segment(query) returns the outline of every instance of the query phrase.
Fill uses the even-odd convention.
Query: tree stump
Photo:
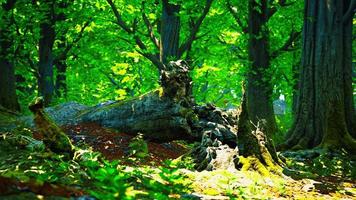
[[[43,141],[46,147],[52,151],[56,153],[65,155],[65,158],[72,158],[74,154],[74,147],[68,137],[49,117],[44,111],[44,103],[43,98],[39,97],[34,100],[29,106],[29,109],[33,112],[34,116],[34,120],[37,130],[43,137]]]

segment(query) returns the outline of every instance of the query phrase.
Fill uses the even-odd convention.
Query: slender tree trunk
[[[268,135],[273,134],[277,129],[273,108],[272,94],[273,90],[271,82],[271,76],[269,70],[270,62],[268,38],[268,31],[266,27],[268,19],[268,0],[262,0],[258,2],[254,0],[249,0],[249,7],[248,31],[249,35],[249,59],[251,63],[250,69],[247,76],[247,108],[250,118],[254,124],[257,124],[259,120],[264,120],[266,125],[265,130]]]
[[[67,57],[66,53],[62,56],[57,56],[55,60],[54,58],[54,64],[56,67],[57,71],[55,83],[55,92],[58,97],[61,97],[63,94],[65,98],[66,96],[67,98],[68,87],[67,89],[66,75],[66,71],[68,67],[66,63]],[[60,36],[60,43],[58,44],[58,48],[61,49],[65,49],[66,47],[66,39],[64,35]],[[61,13],[59,20],[65,20],[65,16],[64,13]]]
[[[39,74],[38,85],[39,93],[44,99],[44,103],[46,106],[49,105],[52,100],[53,95],[54,91],[53,72],[53,54],[52,50],[55,38],[55,30],[54,23],[55,25],[54,12],[54,1],[50,0],[46,0],[45,2],[46,10],[45,17],[44,21],[40,25],[40,29],[39,52]]]
[[[65,60],[61,61],[55,63],[57,71],[57,72],[55,84],[55,91],[57,96],[60,97],[63,95],[65,96],[63,97],[67,97],[68,90],[67,86],[66,77],[67,64],[66,64]]]
[[[67,98],[68,88],[67,89],[66,75],[66,71],[68,67],[66,62],[67,58],[67,52],[66,52],[65,53],[57,55],[56,56],[53,62],[53,63],[56,67],[57,71],[55,82],[55,92],[57,97],[61,97],[63,94],[65,98]],[[66,21],[67,17],[64,11],[65,10],[67,9],[70,3],[67,1],[62,1],[64,2],[59,2],[57,5],[60,10],[59,14],[55,17],[55,22],[61,22]],[[62,31],[64,32],[59,34],[61,34],[59,38],[60,41],[58,45],[58,49],[64,51],[65,51],[67,45],[67,40],[65,35],[65,31]]]
[[[178,5],[171,4],[166,0],[162,0],[163,5],[162,10],[161,24],[160,33],[161,37],[160,44],[160,59],[163,64],[167,64],[169,61],[173,61],[179,59],[178,56],[179,43],[180,29],[180,19],[179,14],[180,6]]]
[[[292,68],[292,70],[293,76],[292,76],[294,81],[293,85],[292,102],[292,112],[294,117],[296,114],[297,107],[298,103],[298,94],[297,89],[298,91],[299,79],[298,81],[299,75],[299,71],[298,69],[300,65],[300,62],[297,62],[299,63],[293,65]]]
[[[351,55],[352,33],[352,17],[344,17],[350,5],[350,0],[340,0],[336,1],[320,0],[305,0],[305,14],[303,36],[302,63],[300,74],[299,92],[296,118],[293,126],[289,133],[289,137],[284,147],[297,149],[306,148],[312,148],[318,146],[337,149],[338,148],[344,148],[355,153],[356,147],[356,142],[349,134],[355,134],[355,114],[353,105],[352,86],[352,64]]]
[[[16,88],[15,69],[13,63],[10,61],[12,60],[11,56],[12,52],[11,51],[11,47],[13,43],[13,39],[11,29],[11,21],[14,19],[11,19],[10,14],[11,10],[15,7],[16,0],[8,0],[2,4],[1,3],[3,15],[1,21],[3,22],[0,26],[0,105],[7,109],[15,111],[19,111],[20,109],[16,93]]]
[[[352,71],[353,67],[352,58],[352,48],[353,28],[352,15],[347,20],[343,22],[344,26],[343,36],[343,44],[344,48],[343,52],[344,78],[345,103],[346,118],[346,122],[349,133],[356,139],[356,116],[354,100],[353,95],[353,88]],[[348,12],[347,11],[348,5],[352,4],[350,0],[344,1],[344,13]],[[354,3],[353,8],[355,11],[356,7],[356,3]]]

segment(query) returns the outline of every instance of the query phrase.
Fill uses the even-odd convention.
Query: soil
[[[72,141],[76,145],[85,145],[91,147],[95,151],[101,152],[106,159],[111,160],[121,160],[125,164],[138,164],[130,162],[130,148],[129,146],[130,142],[134,136],[119,132],[112,129],[104,128],[94,123],[87,123],[83,124],[61,127],[68,135]],[[179,142],[159,143],[152,142],[146,140],[148,147],[148,156],[144,159],[140,159],[140,165],[146,165],[153,166],[162,165],[164,160],[171,159],[175,159],[182,155],[186,153],[189,149],[180,143]],[[34,139],[42,139],[42,136],[37,133],[34,133]]]

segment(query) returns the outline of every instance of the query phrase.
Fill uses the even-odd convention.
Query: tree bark
[[[228,113],[212,107],[208,105],[199,110],[202,110],[206,112],[197,111],[199,118],[203,123],[201,123],[202,130],[202,140],[201,144],[186,155],[192,157],[196,165],[195,166],[197,170],[234,169],[246,171],[249,170],[253,170],[265,175],[273,174],[280,175],[282,171],[280,165],[280,161],[277,155],[273,144],[265,133],[265,125],[259,124],[261,121],[256,125],[251,124],[248,113],[247,108],[246,94],[244,92],[240,109],[236,112]],[[204,123],[205,119],[209,123]]]
[[[2,23],[0,26],[0,87],[0,105],[7,109],[14,111],[20,111],[20,106],[18,102],[16,91],[16,85],[15,70],[14,66],[12,62],[12,55],[11,48],[13,44],[13,33],[11,32],[12,18],[10,15],[11,10],[15,7],[16,0],[8,0],[1,4],[3,13],[1,18]]]
[[[40,25],[39,53],[39,62],[38,66],[39,68],[38,89],[40,94],[44,99],[44,105],[46,106],[51,103],[54,91],[53,70],[53,54],[52,50],[55,38],[55,29],[54,24],[55,26],[54,11],[54,1],[50,0],[46,0],[44,5],[45,9],[44,18]]]
[[[289,137],[285,144],[280,147],[285,148],[300,149],[307,148],[311,148],[319,146],[333,149],[344,148],[354,153],[356,149],[356,141],[352,138],[350,134],[355,134],[355,116],[352,92],[352,60],[351,56],[352,34],[352,17],[343,20],[344,16],[350,5],[350,0],[331,1],[323,0],[319,1],[313,0],[305,0],[305,14],[303,34],[302,64],[300,74],[299,91],[296,118],[293,126],[289,133]]]
[[[273,87],[271,81],[270,63],[268,29],[266,28],[269,17],[268,12],[269,14],[268,0],[254,1],[256,0],[249,0],[249,14],[248,23],[249,45],[248,52],[251,65],[247,75],[247,108],[249,116],[253,123],[257,124],[258,121],[265,120],[265,131],[269,136],[277,131],[277,126],[274,114],[272,97]]]
[[[162,12],[160,32],[161,37],[160,44],[160,59],[163,64],[167,64],[170,61],[179,59],[178,56],[179,45],[180,29],[180,19],[179,15],[180,7],[179,5],[172,4],[167,0],[162,0]]]

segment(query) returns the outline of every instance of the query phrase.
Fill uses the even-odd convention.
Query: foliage
[[[56,31],[52,59],[57,61],[61,59],[67,66],[65,73],[59,71],[58,62],[54,64],[54,79],[58,81],[58,75],[65,75],[68,92],[62,87],[51,105],[71,101],[75,101],[88,105],[95,105],[107,101],[124,101],[138,96],[159,87],[159,69],[143,55],[149,53],[159,57],[160,50],[151,41],[153,36],[159,39],[160,35],[162,1],[119,0],[115,2],[124,22],[137,30],[133,35],[119,27],[114,13],[106,0],[80,0],[74,1],[60,0],[54,1],[54,27]],[[180,198],[180,195],[198,192],[207,195],[223,195],[235,199],[253,198],[258,199],[270,198],[269,192],[273,191],[283,197],[288,194],[287,184],[283,180],[276,178],[269,182],[252,173],[242,174],[235,172],[223,171],[198,173],[194,171],[193,161],[187,157],[167,161],[164,167],[151,167],[131,166],[115,161],[107,161],[98,153],[85,146],[77,149],[73,160],[65,161],[62,155],[47,152],[42,142],[33,138],[33,133],[30,129],[19,126],[11,132],[0,132],[0,176],[13,178],[23,182],[35,181],[39,185],[50,183],[82,188],[88,194],[99,199],[165,199]],[[248,0],[215,0],[198,31],[191,48],[182,55],[182,59],[186,59],[193,68],[190,74],[193,80],[193,95],[198,104],[212,102],[218,106],[230,109],[238,106],[242,95],[241,86],[249,72],[248,43],[250,36],[244,32],[243,27],[247,25]],[[15,8],[11,13],[11,24],[9,28],[13,38],[10,59],[14,64],[16,72],[17,95],[24,115],[29,114],[28,103],[38,95],[40,24],[46,21],[45,11],[48,7],[45,1],[31,1],[17,0]],[[283,94],[288,108],[285,114],[276,117],[280,133],[272,135],[275,144],[281,144],[293,120],[292,106],[298,77],[297,73],[300,63],[300,51],[301,41],[299,37],[288,51],[283,51],[271,60],[270,69],[263,72],[273,85],[273,100],[277,100]],[[336,153],[323,152],[314,157],[309,157],[314,152],[301,153],[287,159],[287,166],[313,178],[336,177],[355,180],[356,176],[355,158],[340,151]],[[269,31],[269,52],[276,52],[285,44],[291,31],[301,31],[303,22],[303,0],[286,0],[288,6],[279,6],[277,2],[285,1],[268,1],[276,7],[276,12],[263,28]],[[204,8],[204,1],[191,1],[172,0],[168,2],[180,5],[180,45],[190,36],[192,27]],[[139,135],[130,142],[128,153],[135,158],[133,163],[138,165],[149,155],[147,142]],[[0,114],[0,129],[11,123],[16,119]],[[228,1],[237,13],[237,18],[241,19],[242,25],[232,16],[227,7]],[[147,49],[138,48],[135,37],[140,37]],[[144,13],[152,26],[151,31],[142,17]],[[1,6],[0,18],[4,18]],[[2,6],[7,0],[0,0]],[[353,56],[356,49],[353,44]],[[356,83],[354,76],[352,85]]]
[[[129,145],[130,149],[130,156],[132,156],[136,157],[140,159],[143,159],[148,156],[148,148],[147,144],[143,138],[143,135],[139,133],[136,137],[132,138]]]
[[[55,8],[58,13],[64,12],[66,19],[56,22],[57,35],[54,50],[55,56],[63,52],[61,35],[65,37],[65,44],[73,46],[68,53],[66,61],[68,68],[66,72],[66,82],[68,86],[68,95],[55,98],[54,104],[69,101],[76,101],[90,105],[109,100],[122,100],[145,93],[158,87],[158,71],[140,52],[134,44],[132,37],[128,35],[113,22],[115,18],[109,5],[103,0],[94,1],[78,1],[71,3],[65,8]],[[222,107],[237,107],[241,96],[241,84],[249,64],[246,59],[248,35],[242,33],[232,16],[227,12],[226,0],[214,2],[198,33],[199,39],[195,40],[188,56],[194,68],[192,75],[194,83],[194,94],[198,103],[212,102]],[[43,17],[41,8],[42,4],[35,4],[28,2],[21,4],[19,2],[15,16],[14,34],[18,29],[14,48],[18,49],[19,55],[16,59],[16,72],[21,78],[18,84],[18,93],[21,105],[25,111],[28,103],[37,94],[36,81],[36,71],[35,67],[38,60],[36,45],[39,35],[39,29],[37,25]],[[302,1],[297,2],[286,8],[279,8],[277,14],[273,16],[268,25],[271,32],[271,49],[274,50],[280,47],[291,29],[300,30],[302,23]],[[138,18],[140,36],[150,52],[157,52],[146,35],[146,26],[141,18],[142,8],[153,25],[157,27],[156,20],[160,18],[161,3],[157,5],[155,1],[146,1],[143,8],[140,1],[129,1],[123,0],[117,5],[119,10],[123,15],[123,19],[128,22]],[[275,100],[281,94],[285,95],[288,104],[290,107],[294,81],[292,67],[299,59],[299,53],[287,52],[272,63],[273,82],[275,86]],[[190,27],[189,23],[192,18],[196,18],[203,8],[203,3],[196,4],[191,1],[183,1],[180,13],[182,27],[181,34],[182,41],[188,37]],[[240,18],[247,14],[247,0],[237,2],[232,1],[232,5],[238,5]],[[88,21],[88,26],[83,29],[83,34],[79,41],[75,41],[81,30]],[[155,36],[160,37],[158,32],[154,27],[153,32]],[[280,18],[285,22],[281,27]],[[30,26],[29,20],[36,23]]]
[[[1,136],[0,141],[0,176],[15,178],[24,182],[35,180],[37,184],[52,183],[70,186],[80,185],[82,187],[86,187],[87,192],[99,199],[135,199],[139,198],[158,199],[170,199],[172,195],[178,195],[189,191],[189,187],[190,181],[175,168],[167,167],[152,168],[146,167],[129,167],[121,164],[117,161],[110,162],[104,159],[100,154],[84,149],[77,149],[73,160],[67,161],[62,159],[63,156],[36,149],[30,148],[25,148],[29,145],[22,142],[24,137],[32,139],[30,141],[38,141],[26,135],[32,133],[27,130],[22,130],[15,133],[17,138],[11,133]]]

